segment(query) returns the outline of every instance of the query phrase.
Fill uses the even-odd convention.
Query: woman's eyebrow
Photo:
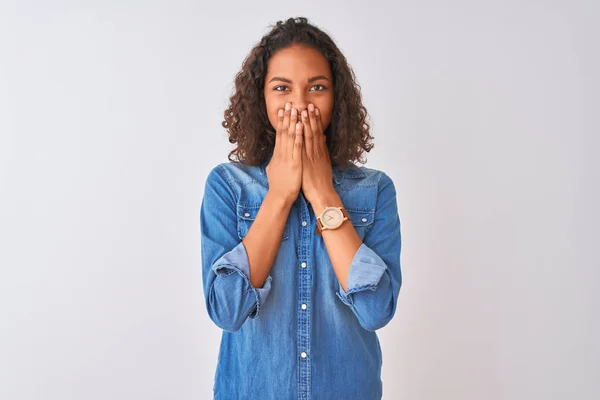
[[[330,81],[330,79],[323,75],[319,75],[317,76],[316,76],[309,78],[307,82],[310,83],[317,80],[322,79],[329,81]],[[274,77],[268,82],[270,83],[273,81],[280,81],[288,83],[293,83],[292,80],[282,77]]]

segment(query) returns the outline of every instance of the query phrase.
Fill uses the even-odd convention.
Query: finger
[[[327,139],[323,128],[320,111],[317,109],[315,109],[315,114],[317,122],[318,130],[320,132],[321,140],[321,144],[322,144],[321,148],[326,159],[331,160],[327,143],[326,142]]]
[[[311,127],[313,125],[309,119],[309,113],[307,110],[303,110],[302,116],[303,116],[302,120],[304,128],[304,142],[306,150],[306,153],[312,155],[313,153],[313,131]],[[314,115],[313,118],[314,120]]]
[[[322,124],[320,112],[318,108],[315,108],[315,116],[317,124],[316,123],[317,127],[316,131],[321,134],[321,140],[325,141],[326,139]]]
[[[309,118],[311,126],[311,129],[313,133],[313,136],[316,136],[318,132],[318,125],[316,115],[315,116],[316,108],[311,103],[309,106]]]
[[[275,140],[274,153],[278,153],[281,149],[281,137],[283,129],[284,114],[284,110],[279,108],[278,113],[277,124]]]
[[[303,128],[305,125],[299,122],[298,121],[296,128],[294,146],[293,151],[293,155],[292,155],[294,160],[301,160],[303,148],[304,135]]]
[[[290,125],[289,125],[287,137],[286,153],[287,157],[291,158],[293,153],[294,144],[296,132],[296,127],[298,115],[297,114],[297,110],[294,108],[292,108],[291,113]]]
[[[282,128],[280,132],[280,152],[279,154],[283,155],[287,152],[288,132],[289,126],[291,118],[291,103],[285,103],[284,113],[284,117],[282,125]]]

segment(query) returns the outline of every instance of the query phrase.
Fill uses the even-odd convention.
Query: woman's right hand
[[[298,110],[291,108],[291,103],[286,103],[285,110],[281,109],[278,112],[278,119],[275,143],[273,154],[266,168],[269,187],[269,191],[283,198],[291,203],[295,201],[301,189],[302,177],[302,160],[303,130],[302,123],[298,122]]]

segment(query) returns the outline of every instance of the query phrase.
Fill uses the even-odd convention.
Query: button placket
[[[311,312],[306,311],[311,300],[312,292],[312,273],[311,269],[307,268],[308,262],[312,262],[312,250],[313,230],[310,229],[310,206],[302,196],[298,215],[301,225],[299,238],[300,241],[298,254],[301,268],[298,269],[298,296],[297,300],[300,305],[300,309],[297,316],[298,329],[297,352],[300,356],[300,362],[298,374],[299,392],[298,400],[306,400],[310,399],[311,387],[311,363],[308,355],[311,351]]]

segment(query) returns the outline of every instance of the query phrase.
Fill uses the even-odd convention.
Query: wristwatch
[[[344,207],[338,207],[330,206],[325,208],[321,215],[317,217],[316,222],[316,233],[320,235],[322,231],[327,229],[332,230],[339,228],[343,222],[350,219],[349,215]]]

